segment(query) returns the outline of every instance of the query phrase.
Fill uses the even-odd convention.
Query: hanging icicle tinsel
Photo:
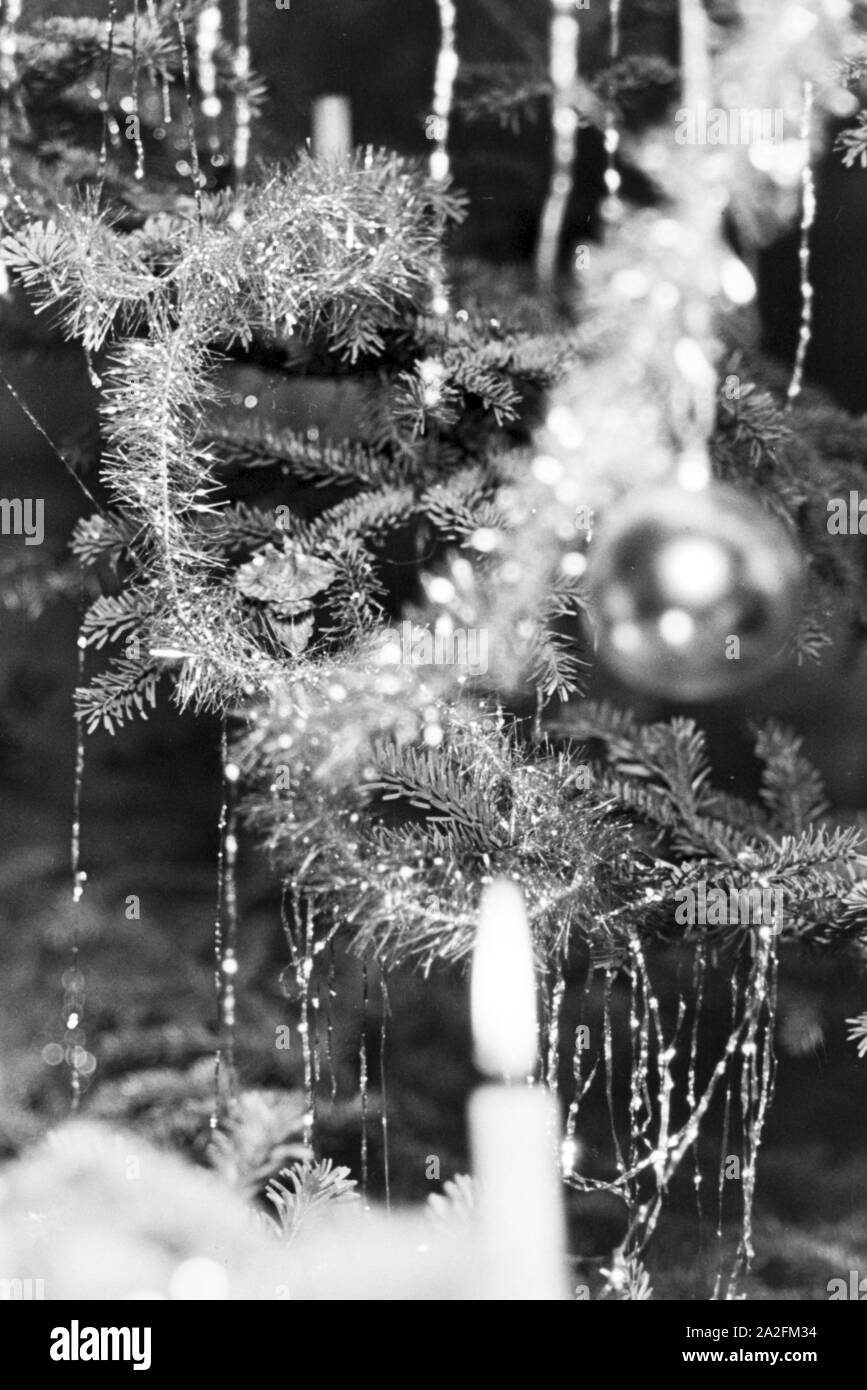
[[[332,1106],[337,1102],[338,1082],[335,1066],[333,1001],[336,997],[336,969],[335,944],[333,934],[329,941],[329,947],[328,966],[326,980],[326,1057],[328,1066],[330,1089],[330,1098]]]
[[[209,3],[200,11],[197,19],[196,46],[198,81],[201,94],[201,111],[209,125],[208,142],[212,163],[220,163],[219,159],[215,159],[220,150],[220,141],[218,121],[222,111],[222,103],[217,91],[217,71],[215,56],[221,39],[222,19],[219,3]]]
[[[143,180],[145,175],[145,163],[144,148],[141,131],[141,66],[139,40],[140,16],[140,0],[134,0],[132,24],[132,88],[131,97],[127,99],[132,121],[132,135],[135,151],[135,159],[134,178],[138,181]]]
[[[314,934],[314,905],[309,897],[303,900],[297,891],[293,891],[293,908],[297,930],[303,933],[303,955],[298,955],[299,972],[298,977],[301,996],[301,1018],[297,1027],[302,1040],[305,1099],[303,1142],[308,1149],[312,1146],[315,1126],[315,1074],[311,1011],[313,1002]]]
[[[248,163],[252,115],[249,97],[250,59],[249,36],[249,0],[238,0],[236,45],[233,66],[233,74],[235,83],[233,165],[236,185],[243,185]]]
[[[803,149],[803,162],[801,174],[801,208],[799,258],[800,296],[800,324],[793,370],[787,393],[787,406],[791,407],[801,392],[806,358],[812,335],[813,303],[813,287],[811,279],[811,258],[810,239],[816,212],[815,179],[811,154],[811,140],[814,96],[813,83],[808,80],[803,84],[803,100],[801,116],[800,137]]]
[[[383,1192],[386,1210],[390,1212],[391,1206],[390,1158],[389,1151],[389,1128],[386,1056],[388,1041],[388,1018],[390,1005],[385,970],[380,975],[381,1002],[380,1055],[381,1132],[383,1151]]]
[[[432,178],[437,181],[444,181],[450,174],[450,158],[448,144],[455,83],[459,64],[456,42],[456,7],[452,0],[437,0],[440,26],[440,42],[435,72],[432,114],[428,126],[428,135],[434,140],[434,148],[430,158],[430,170]]]
[[[549,73],[553,89],[551,103],[552,151],[552,168],[548,192],[541,219],[536,258],[536,271],[541,284],[552,284],[556,273],[557,260],[564,217],[573,186],[573,170],[577,149],[578,113],[575,107],[575,86],[578,74],[579,23],[575,16],[573,0],[551,0],[550,47]]]
[[[119,137],[118,125],[110,109],[110,93],[113,71],[114,44],[117,15],[117,0],[110,0],[108,16],[106,48],[106,62],[102,88],[96,87],[92,88],[92,94],[97,101],[102,118],[102,129],[97,168],[97,203],[101,200],[107,175],[109,141],[115,142]]]
[[[456,43],[456,7],[452,0],[437,0],[440,25],[440,40],[434,80],[433,115],[428,118],[427,133],[435,142],[429,163],[431,179],[437,183],[446,183],[450,176],[450,160],[448,143],[455,82],[459,65]],[[422,380],[425,404],[433,410],[440,404],[445,367],[440,356],[433,354],[419,362],[418,369]],[[437,265],[431,273],[430,313],[444,328],[451,311],[449,288]]]
[[[1,200],[0,211],[7,206],[12,181],[11,158],[10,150],[12,119],[12,109],[17,79],[17,41],[16,26],[21,14],[21,0],[5,0],[0,26],[0,175],[3,185],[0,195]],[[1,274],[5,283],[2,287],[2,293],[9,287],[4,266]]]
[[[360,1189],[363,1201],[368,1204],[369,1172],[369,1070],[368,1047],[369,999],[369,980],[367,964],[362,961],[362,992],[359,1049],[359,1087],[361,1132],[360,1137]]]
[[[429,163],[431,178],[438,183],[445,183],[450,177],[451,164],[448,144],[455,84],[459,63],[456,41],[456,7],[452,0],[437,0],[440,26],[440,40],[434,80],[433,112],[427,131],[435,140]],[[445,319],[451,309],[447,286],[441,276],[435,275],[432,280],[431,311],[438,318]],[[432,360],[427,385],[432,394],[437,392],[439,378],[442,374],[441,364]]]
[[[182,74],[185,98],[185,113],[187,136],[190,158],[189,172],[193,185],[198,224],[203,225],[202,183],[198,147],[196,138],[190,63],[183,13],[180,0],[175,0],[174,10],[176,27],[180,49]]]
[[[171,97],[171,83],[167,67],[164,61],[160,61],[157,66],[160,81],[162,104],[162,121],[165,126],[169,126],[172,120]],[[152,32],[156,32],[159,27],[159,19],[156,6],[156,0],[146,0],[147,11],[149,24]]]
[[[580,1192],[609,1192],[626,1202],[627,1232],[621,1246],[625,1257],[639,1256],[657,1227],[666,1193],[687,1155],[692,1151],[699,1177],[697,1144],[702,1125],[720,1093],[725,1095],[726,1112],[720,1164],[720,1213],[716,1231],[721,1249],[724,1235],[721,1202],[726,1163],[732,1164],[731,1097],[737,1097],[741,1132],[741,1232],[725,1296],[734,1298],[738,1279],[748,1270],[753,1255],[752,1226],[756,1165],[772,1091],[778,932],[772,927],[763,927],[733,970],[731,1031],[702,1087],[698,1087],[693,1058],[700,1046],[698,1013],[710,967],[705,950],[696,948],[692,985],[697,994],[691,1040],[687,1045],[684,1035],[687,1006],[683,996],[665,1006],[652,977],[648,956],[636,933],[631,936],[629,968],[629,1024],[632,1054],[628,1108],[625,1112],[612,1083],[616,1048],[614,1032],[613,973],[607,971],[602,989],[603,1018],[602,1053],[582,1083],[580,1055],[576,1048],[575,1093],[568,1120],[569,1160],[564,1166],[563,1179]],[[610,1122],[612,1154],[618,1175],[609,1182],[581,1174],[577,1124],[582,1100],[590,1092],[600,1065]],[[674,1071],[680,1061],[690,1063],[687,1115],[675,1117],[675,1095],[682,1095]],[[628,1161],[624,1156],[622,1134],[628,1137]]]
[[[214,1102],[210,1120],[210,1129],[215,1130],[226,1118],[236,1095],[237,1088],[235,1068],[235,1034],[236,1012],[235,983],[238,970],[237,947],[237,901],[236,868],[238,841],[234,786],[240,776],[238,766],[229,760],[227,726],[224,718],[220,746],[223,791],[218,825],[217,900],[214,927],[215,982],[217,1005],[218,1044],[215,1056],[214,1081]]]
[[[620,173],[615,164],[620,142],[620,134],[617,124],[615,106],[609,97],[605,110],[603,137],[605,156],[604,180],[606,195],[601,211],[606,222],[616,222],[623,214],[623,205],[619,195],[622,182]],[[618,60],[620,52],[620,18],[621,0],[610,0],[609,25],[609,59],[612,69]]]
[[[81,930],[81,905],[87,874],[81,868],[81,805],[85,760],[85,733],[83,723],[77,719],[70,857],[72,888],[72,930],[70,963],[63,975],[63,1018],[65,1027],[64,1056],[70,1072],[72,1112],[78,1111],[83,1086],[82,1076],[93,1070],[96,1063],[84,1047],[85,1036],[82,1026],[85,1006],[86,982],[79,961]],[[86,638],[78,636],[78,685],[84,684],[84,663]]]

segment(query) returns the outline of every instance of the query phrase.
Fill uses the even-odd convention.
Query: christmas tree
[[[487,1276],[471,1231],[497,1221],[491,1173],[470,1176],[461,1111],[473,1077],[462,998],[481,919],[527,923],[542,1019],[521,1064],[485,1066],[474,1007],[478,1065],[543,1091],[570,1221],[569,1291],[606,1300],[685,1296],[666,1242],[716,1236],[701,1256],[702,1297],[769,1296],[754,1277],[756,1185],[786,1019],[795,1013],[804,960],[830,959],[860,971],[867,926],[864,829],[835,814],[799,734],[771,712],[745,717],[761,681],[825,662],[835,641],[856,652],[863,628],[858,499],[866,429],[805,380],[812,321],[811,236],[820,150],[864,164],[863,39],[847,6],[669,7],[586,17],[564,0],[523,19],[514,4],[477,7],[515,51],[501,63],[461,65],[461,19],[441,0],[425,160],[382,149],[304,149],[277,163],[243,1],[226,42],[218,5],[132,4],[98,18],[28,20],[7,4],[0,44],[3,259],[17,334],[36,333],[24,305],[83,350],[99,401],[99,437],[54,450],[82,495],[68,559],[37,564],[20,546],[6,569],[10,600],[35,614],[52,595],[81,596],[71,903],[64,931],[63,1038],[43,1048],[83,1125],[54,1132],[94,1212],[140,1144],[168,1225],[213,1190],[149,1146],[178,1149],[208,1168],[236,1206],[178,1268],[126,1231],[133,1291],[167,1284],[171,1297],[257,1297],[338,1296],[330,1220],[374,1260],[390,1239],[367,1207],[435,1194],[427,1221],[444,1254],[469,1242],[467,1291]],[[99,901],[80,852],[88,740],[128,731],[166,702],[205,721],[220,745],[214,970],[200,962],[170,1044],[164,1014],[89,1028],[87,924]],[[539,208],[532,264],[493,267],[467,255],[475,205],[451,181],[455,126],[479,157],[493,120],[550,131],[548,185]],[[799,233],[799,330],[792,364],[765,356],[755,298],[762,248],[794,222]],[[41,1182],[47,1154],[26,1149],[46,1120],[26,1107],[8,1147],[25,1152],[7,1203],[10,1247],[24,1247],[12,1210]],[[752,749],[748,779],[734,787],[702,727],[705,712]],[[242,844],[271,907],[273,932],[245,912]],[[576,189],[576,149],[592,149],[596,182]],[[505,958],[502,1027],[520,1032],[520,990],[512,1014]],[[327,1253],[314,1275],[302,1256],[311,1227]],[[236,1260],[225,1269],[213,1252],[230,1233]],[[36,431],[40,412],[2,377]],[[865,1038],[865,1015],[848,1018],[853,1046]],[[126,920],[139,921],[139,893],[128,893]]]

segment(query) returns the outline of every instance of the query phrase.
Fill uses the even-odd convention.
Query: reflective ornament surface
[[[599,655],[623,681],[648,692],[683,700],[709,700],[728,694],[768,675],[782,659],[800,616],[804,570],[797,548],[784,527],[754,500],[713,484],[696,493],[677,487],[644,489],[608,507],[589,552],[588,581],[595,607]]]

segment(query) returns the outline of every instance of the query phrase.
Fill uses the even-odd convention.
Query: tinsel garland
[[[150,582],[128,591],[112,623],[117,633],[137,617],[145,646],[140,667],[127,683],[131,692],[168,665],[180,666],[177,686],[180,701],[222,707],[280,677],[278,656],[247,638],[241,615],[243,592],[232,579],[214,578],[224,568],[213,525],[219,518],[210,452],[198,441],[208,400],[212,401],[215,352],[261,335],[279,341],[299,329],[309,337],[320,334],[334,353],[350,360],[382,350],[384,332],[399,328],[407,311],[427,287],[430,263],[440,254],[436,226],[461,208],[444,187],[434,185],[399,159],[371,153],[325,177],[312,160],[303,157],[291,179],[274,177],[233,204],[212,200],[200,231],[180,219],[161,221],[130,238],[115,233],[89,203],[66,213],[58,225],[35,224],[23,238],[7,238],[7,253],[40,307],[59,307],[66,331],[92,353],[116,343],[103,409],[108,446],[103,478],[117,508],[117,523],[139,538],[136,557],[147,566]],[[83,703],[88,723],[123,715],[113,689],[107,705]],[[89,523],[88,545],[97,546],[98,523]],[[103,543],[115,544],[109,527]]]

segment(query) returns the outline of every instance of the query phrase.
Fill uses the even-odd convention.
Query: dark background
[[[355,143],[389,146],[410,153],[425,154],[424,117],[428,113],[438,32],[434,0],[293,0],[290,11],[274,11],[268,0],[252,0],[253,57],[269,88],[267,147],[276,154],[308,138],[310,105],[317,95],[339,91],[352,99]],[[818,169],[818,212],[813,240],[814,334],[807,370],[849,410],[860,413],[867,405],[867,169],[845,170],[839,155],[829,153]],[[456,182],[470,193],[472,216],[458,246],[497,261],[530,257],[548,175],[548,136],[543,113],[514,134],[489,120],[468,124],[457,115],[451,139]],[[458,47],[465,64],[536,60],[545,65],[547,0],[463,0],[458,15]],[[767,349],[789,360],[797,334],[797,237],[794,231],[766,250],[762,259],[761,309]],[[565,240],[581,240],[595,229],[595,210],[601,187],[602,157],[598,133],[586,130],[581,138],[575,190]],[[624,45],[676,58],[676,25],[660,4],[637,2],[624,6]],[[602,58],[607,37],[607,6],[593,4],[581,14],[581,62],[591,73]]]

